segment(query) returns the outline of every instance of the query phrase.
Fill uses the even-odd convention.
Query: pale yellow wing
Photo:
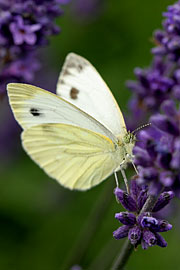
[[[64,186],[70,189],[86,190],[98,184],[109,176],[118,166],[118,160],[116,156],[116,146],[110,139],[102,135],[88,130],[70,125],[53,123],[51,124],[45,124],[34,126],[25,130],[22,134],[22,140],[24,148],[34,161],[51,177],[55,179]]]
[[[16,119],[23,129],[29,128],[33,126],[48,123],[57,123],[68,124],[84,128],[104,135],[108,137],[113,141],[117,141],[117,138],[110,131],[94,118],[67,101],[50,92],[35,86],[26,84],[16,83],[10,83],[7,87],[8,94],[9,98],[9,102],[11,106],[13,112]]]

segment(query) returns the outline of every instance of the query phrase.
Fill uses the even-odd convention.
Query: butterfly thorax
[[[122,137],[118,137],[118,145],[121,150],[121,157],[125,163],[131,162],[133,157],[133,148],[135,144],[136,140],[136,136],[134,134],[129,131]]]

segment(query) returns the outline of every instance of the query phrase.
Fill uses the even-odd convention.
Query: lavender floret
[[[113,235],[116,240],[122,239],[123,238],[127,236],[129,231],[129,226],[125,225],[122,226],[118,228],[118,229],[113,232]]]
[[[158,199],[156,204],[155,205],[153,209],[153,212],[155,212],[159,211],[167,205],[169,204],[169,202],[173,199],[175,195],[173,191],[168,191],[161,193],[161,194]]]
[[[131,226],[135,224],[136,222],[136,217],[133,213],[125,212],[119,212],[121,213],[116,213],[115,216],[115,218],[119,220],[122,224]]]
[[[135,201],[132,196],[128,194],[128,193],[117,187],[114,192],[115,195],[118,201],[129,211],[133,212],[137,210],[136,202]]]
[[[136,245],[140,239],[141,237],[142,231],[141,233],[141,228],[138,226],[134,226],[134,227],[129,229],[128,237],[132,245]]]
[[[154,246],[157,242],[157,241],[156,237],[154,233],[147,229],[146,228],[143,232],[143,239],[147,244],[149,246]]]
[[[164,248],[162,247],[167,247],[167,243],[163,237],[158,233],[155,233],[156,241],[157,241],[156,244],[161,247]]]

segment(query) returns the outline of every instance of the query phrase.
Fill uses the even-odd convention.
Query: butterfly
[[[70,189],[87,190],[100,183],[114,173],[118,185],[116,172],[120,170],[127,185],[127,181],[124,170],[128,162],[133,162],[133,156],[132,152],[136,139],[134,134],[127,131],[123,116],[114,97],[106,84],[93,66],[84,58],[74,53],[69,53],[66,58],[59,77],[57,85],[57,95],[32,85],[19,83],[11,83],[7,85],[7,90],[10,104],[15,118],[23,130],[21,136],[23,148],[36,163],[51,177],[55,179],[62,185]]]

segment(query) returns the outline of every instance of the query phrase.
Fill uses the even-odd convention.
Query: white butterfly
[[[86,190],[100,183],[114,172],[117,180],[116,171],[121,170],[125,181],[127,181],[123,169],[133,158],[132,150],[134,146],[135,140],[134,134],[127,132],[124,120],[121,112],[112,94],[106,84],[92,65],[84,58],[73,53],[69,53],[63,66],[57,85],[57,95],[51,93],[42,89],[28,84],[12,83],[8,84],[7,88],[10,104],[15,117],[18,122],[24,130],[21,137],[23,146],[25,150],[36,163],[50,176],[55,179],[64,186],[71,189]]]

